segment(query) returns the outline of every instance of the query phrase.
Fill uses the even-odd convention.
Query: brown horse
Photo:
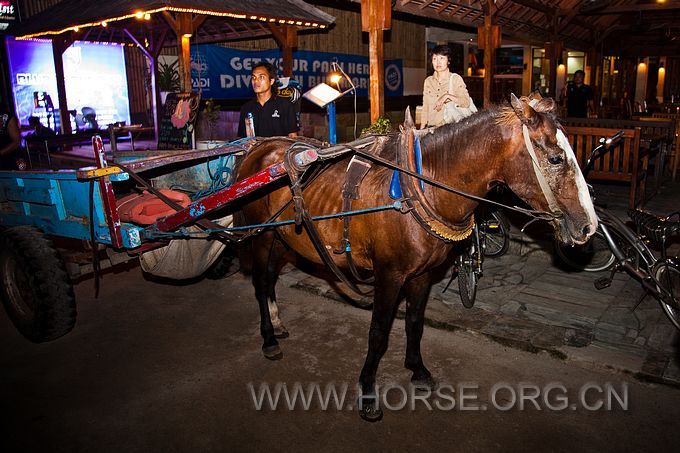
[[[551,209],[538,181],[540,173],[556,196],[551,211],[562,211],[552,222],[561,241],[571,243],[583,243],[596,229],[597,221],[587,187],[571,149],[555,117],[555,103],[551,98],[533,102],[526,98],[518,99],[513,94],[510,105],[486,109],[456,124],[444,125],[421,137],[423,175],[474,195],[483,196],[496,185],[504,184],[535,209],[546,211]],[[394,210],[355,216],[351,222],[350,239],[353,258],[358,268],[374,275],[374,297],[367,356],[359,379],[364,397],[373,396],[376,372],[380,361],[387,348],[390,329],[401,297],[406,297],[406,321],[407,345],[405,367],[412,371],[412,382],[434,385],[431,374],[423,363],[420,350],[425,308],[432,282],[431,272],[449,257],[453,245],[427,232],[411,214]],[[313,262],[323,264],[307,234],[292,225],[261,233],[253,242],[253,282],[260,309],[264,356],[276,360],[282,355],[276,338],[288,335],[278,317],[274,289],[284,254],[289,249]],[[348,158],[330,165],[303,190],[305,204],[312,215],[342,212],[341,186],[344,181]],[[469,225],[477,202],[427,184],[424,196],[443,222],[452,226]],[[375,164],[363,181],[352,209],[367,208],[391,203],[388,193],[392,170]],[[243,178],[283,159],[284,151],[292,145],[290,140],[276,139],[266,141],[252,149],[241,166],[238,177]],[[282,187],[244,206],[242,212],[245,224],[257,224],[267,220],[291,199],[291,189]],[[318,232],[328,249],[337,248],[343,237],[341,219],[317,222]],[[389,138],[380,152],[381,157],[394,161],[397,147],[406,146],[403,133]],[[363,404],[361,414],[364,419],[377,420],[382,416],[376,404]],[[339,268],[347,268],[346,255],[332,255]],[[280,219],[292,219],[295,215],[291,204],[283,213]],[[528,147],[533,148],[538,171],[534,171]],[[407,110],[406,129],[414,127]]]

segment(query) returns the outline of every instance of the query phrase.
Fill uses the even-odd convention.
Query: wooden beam
[[[561,18],[557,31],[559,33],[560,33],[575,19],[578,14],[578,9],[574,8],[570,13],[565,16]]]
[[[66,93],[63,60],[63,54],[67,48],[71,46],[75,40],[75,35],[71,32],[52,38],[52,45],[56,79],[60,121],[60,127],[62,135],[70,135],[72,131]]]
[[[666,3],[645,4],[613,6],[604,8],[603,9],[585,13],[580,13],[578,14],[586,16],[599,15],[613,15],[627,13],[637,13],[645,11],[654,11],[675,10],[680,9],[680,1],[670,1]]]
[[[391,2],[388,0],[362,0],[361,4],[362,22],[362,30],[369,32],[369,97],[371,113],[371,124],[384,114],[384,56],[383,52],[384,40],[384,29],[389,29],[391,25]]]
[[[495,48],[500,45],[500,30],[497,25],[494,25],[494,17],[497,12],[495,4],[488,0],[481,3],[484,11],[484,26],[478,28],[478,33],[482,32],[482,38],[484,50],[484,58],[483,102],[485,107],[489,107],[492,102],[492,94],[495,60]]]
[[[269,26],[277,43],[281,49],[282,53],[283,67],[283,75],[286,77],[292,77],[293,61],[293,57],[292,55],[293,49],[297,47],[297,31],[295,27],[288,25],[284,25],[280,27],[270,23]]]

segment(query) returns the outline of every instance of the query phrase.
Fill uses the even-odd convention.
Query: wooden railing
[[[649,160],[649,155],[641,156],[640,147],[641,128],[637,127],[633,129],[623,129],[624,134],[620,142],[614,146],[601,158],[594,161],[593,166],[588,175],[588,180],[605,181],[630,184],[629,197],[629,208],[634,208],[644,203],[645,197],[646,179]],[[576,155],[579,165],[583,168],[592,150],[598,146],[600,138],[613,136],[622,128],[600,128],[571,126],[565,128],[571,145]]]

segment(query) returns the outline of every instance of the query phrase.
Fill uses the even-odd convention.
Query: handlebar
[[[584,167],[583,172],[584,177],[586,177],[592,167],[592,164],[595,159],[600,157],[604,155],[606,151],[607,151],[616,145],[623,137],[625,133],[624,129],[618,132],[610,137],[606,138],[604,137],[600,138],[598,146],[592,150],[588,158]]]

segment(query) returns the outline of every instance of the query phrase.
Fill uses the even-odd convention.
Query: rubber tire
[[[555,241],[555,251],[560,260],[574,270],[590,272],[599,272],[609,269],[614,264],[616,259],[609,246],[602,232],[598,229],[589,241],[585,245],[571,247],[563,244],[559,241]],[[591,255],[591,250],[601,251],[601,258],[594,261]]]
[[[670,271],[671,279],[670,283],[672,286],[672,293],[676,302],[680,302],[680,269],[677,265],[670,263],[667,265],[664,263],[658,263],[654,270],[654,275],[657,281],[661,284],[668,290],[667,285],[668,283],[666,275],[667,271]],[[660,301],[661,306],[666,315],[676,328],[680,330],[680,310]]]
[[[204,273],[206,278],[212,280],[218,280],[234,273],[234,264],[235,256],[234,252],[227,247],[208,270]]]
[[[501,213],[495,211],[491,213],[491,218],[483,222],[480,228],[485,228],[482,236],[484,239],[484,255],[487,257],[499,257],[505,254],[509,247],[509,227],[504,217]],[[492,222],[499,227],[496,228],[487,228],[488,222]],[[495,248],[489,248],[489,238],[492,238],[491,243],[495,245],[497,246]],[[500,248],[496,245],[500,243]]]
[[[39,229],[29,226],[19,226],[4,230],[0,238],[0,297],[11,320],[19,332],[30,341],[37,343],[55,340],[72,330],[76,321],[76,306],[73,287],[65,268],[64,263],[51,241]]]
[[[457,279],[458,281],[459,295],[463,304],[466,308],[472,308],[474,305],[476,297],[477,283],[477,276],[473,263],[475,254],[477,253],[476,248],[478,246],[478,242],[473,231],[469,247],[465,254],[459,257],[458,275]]]

